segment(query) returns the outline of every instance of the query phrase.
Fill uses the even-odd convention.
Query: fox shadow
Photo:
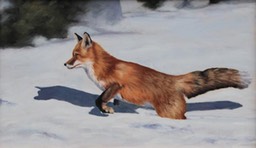
[[[90,114],[98,116],[109,116],[106,114],[101,113],[99,109],[96,107],[95,102],[99,95],[89,93],[79,90],[63,86],[56,86],[44,87],[40,87],[36,86],[37,89],[39,89],[38,91],[38,95],[33,98],[36,100],[48,100],[52,99],[56,100],[63,101],[70,103],[77,106],[84,107],[93,107],[93,109],[88,113]],[[126,103],[124,102],[119,102],[121,103],[117,106],[115,106],[111,103],[107,104],[110,106],[114,108],[115,112],[126,113],[139,113],[135,111],[140,107],[135,105]]]
[[[95,101],[98,97],[99,95],[89,93],[79,90],[63,86],[52,86],[48,87],[35,87],[39,89],[38,91],[38,95],[33,98],[36,100],[48,100],[52,99],[67,102],[77,106],[84,107],[93,107],[93,109],[88,113],[90,114],[98,116],[107,116],[107,114],[105,114],[101,113],[99,109],[95,106]],[[215,110],[228,109],[230,110],[242,107],[242,105],[238,103],[230,101],[216,101],[214,102],[209,102],[191,103],[187,103],[187,110],[188,112],[193,111],[198,111]],[[154,108],[147,107],[143,107],[123,102],[119,102],[121,103],[117,106],[114,106],[111,102],[109,105],[115,109],[115,112],[124,113],[138,113],[136,110],[139,108],[149,109],[153,109]]]

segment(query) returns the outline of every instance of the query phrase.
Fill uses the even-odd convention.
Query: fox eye
[[[74,52],[74,56],[79,56],[81,54],[75,53]]]

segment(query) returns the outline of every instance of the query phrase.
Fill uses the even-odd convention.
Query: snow
[[[41,44],[40,39],[37,47],[26,47],[19,49],[11,48],[0,50],[0,91],[0,147],[7,148],[18,147],[22,148],[35,147],[47,147],[51,148],[64,147],[168,147],[256,147],[256,132],[255,67],[255,3],[225,3],[198,9],[177,9],[164,6],[156,11],[152,11],[144,9],[140,11],[132,11],[140,7],[137,3],[126,1],[126,4],[122,2],[123,18],[119,23],[110,26],[104,25],[100,28],[94,28],[90,27],[90,31],[82,29],[89,28],[80,24],[72,28],[81,34],[85,31],[89,32],[93,40],[97,41],[111,54],[121,59],[139,63],[166,73],[175,74],[181,74],[197,70],[202,70],[212,67],[228,67],[246,71],[252,76],[252,83],[249,88],[241,90],[230,88],[213,91],[186,101],[188,105],[187,120],[172,120],[158,117],[151,107],[141,107],[123,102],[118,106],[114,107],[116,112],[110,115],[102,114],[95,106],[94,101],[101,92],[87,76],[82,69],[69,70],[63,65],[71,56],[71,51],[77,41],[71,36],[63,40],[45,41]],[[171,1],[165,5],[174,5]]]

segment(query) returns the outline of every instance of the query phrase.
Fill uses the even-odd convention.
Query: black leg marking
[[[116,106],[118,106],[120,104],[119,101],[120,100],[115,99],[114,100],[113,104]]]
[[[111,85],[109,86],[111,87],[109,87],[99,96],[95,102],[97,107],[104,113],[114,113],[114,109],[108,106],[107,105],[108,101],[112,99],[118,92],[121,88],[121,86],[119,84],[115,83]]]

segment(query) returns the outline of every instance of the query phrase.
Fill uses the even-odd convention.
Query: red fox
[[[78,68],[83,68],[86,72],[88,76],[103,92],[96,100],[96,105],[103,113],[114,113],[113,109],[106,104],[117,95],[129,102],[138,105],[142,105],[149,103],[153,106],[159,116],[162,117],[174,119],[186,119],[185,115],[186,111],[186,103],[185,98],[191,98],[209,91],[222,88],[231,87],[242,89],[248,87],[251,81],[247,72],[241,72],[235,69],[221,68],[212,68],[201,71],[196,71],[182,75],[169,75],[135,63],[121,60],[114,57],[105,51],[99,44],[92,40],[89,34],[85,32],[82,37],[75,33],[78,42],[75,46],[72,53],[72,58],[67,61],[64,65],[69,69]]]

